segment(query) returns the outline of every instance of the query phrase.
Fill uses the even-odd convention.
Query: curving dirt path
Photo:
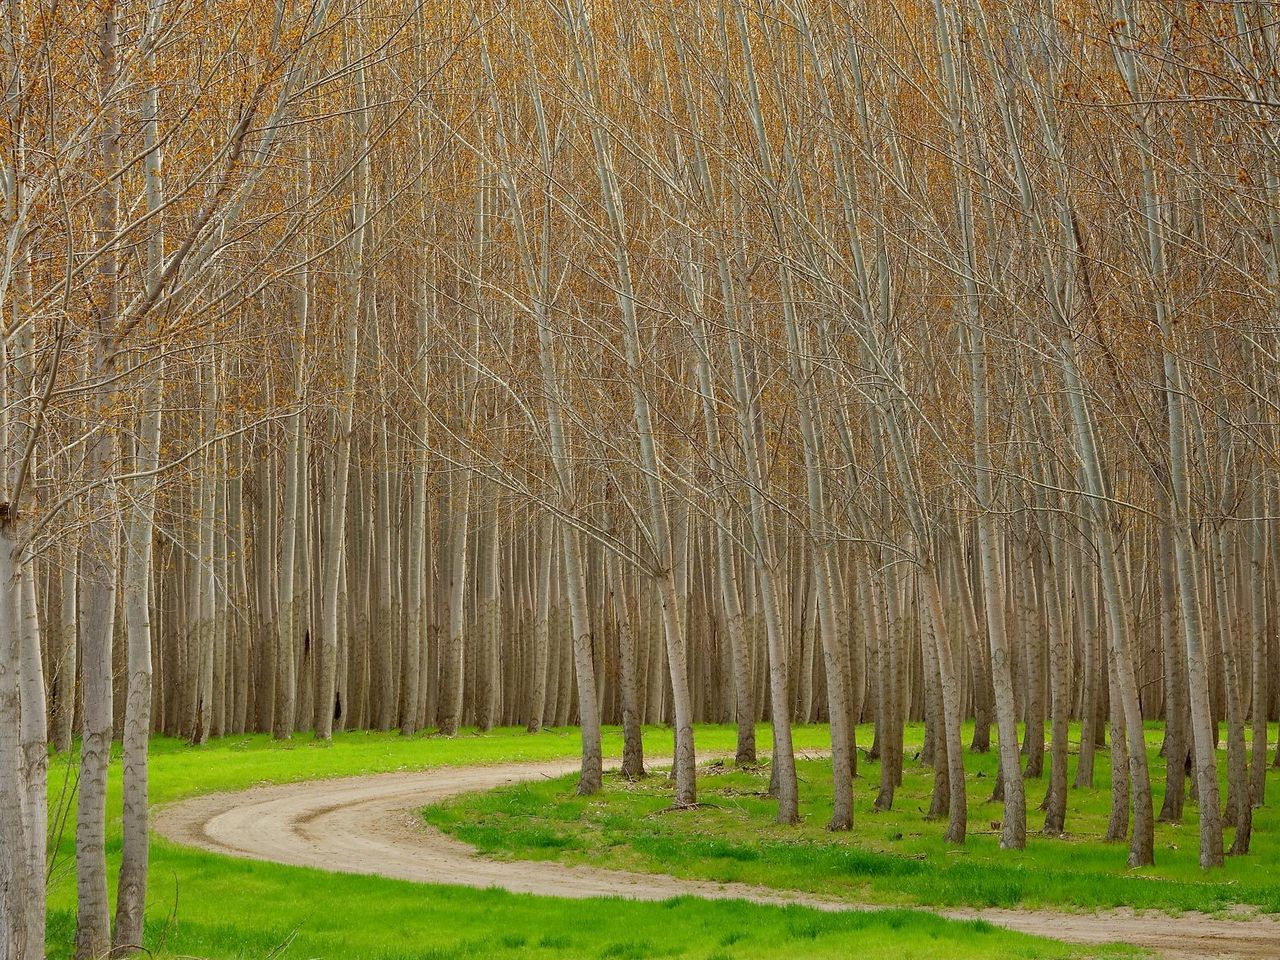
[[[685,894],[713,899],[739,899],[765,904],[799,904],[827,910],[877,909],[874,905],[849,904],[805,894],[736,883],[719,883],[540,861],[497,861],[477,856],[471,847],[423,824],[418,812],[422,807],[459,794],[572,773],[579,767],[576,761],[537,762],[453,767],[266,786],[193,798],[159,809],[154,819],[155,832],[174,842],[234,856],[342,872],[572,898],[615,896],[638,900],[661,900]],[[1231,921],[1192,913],[1175,917],[1119,911],[1084,914],[996,909],[935,910],[950,919],[980,919],[1015,930],[1086,945],[1120,942],[1152,949],[1170,960],[1278,960],[1280,956],[1280,921],[1267,917]]]

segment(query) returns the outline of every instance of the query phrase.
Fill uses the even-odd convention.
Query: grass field
[[[943,823],[926,821],[933,772],[913,759],[908,751],[903,783],[891,813],[873,811],[879,766],[861,756],[853,833],[835,835],[824,830],[831,810],[831,763],[824,759],[799,760],[803,822],[798,828],[773,824],[774,803],[767,795],[768,766],[746,772],[720,762],[700,770],[699,809],[670,812],[670,791],[660,774],[631,784],[614,774],[600,797],[574,797],[572,779],[519,785],[457,799],[425,810],[426,820],[495,856],[586,862],[721,881],[739,881],[893,905],[1049,906],[1077,909],[1122,906],[1180,911],[1223,912],[1241,904],[1280,913],[1280,889],[1271,870],[1280,860],[1280,793],[1274,773],[1268,778],[1268,806],[1255,812],[1252,856],[1229,859],[1225,869],[1206,873],[1199,868],[1197,807],[1187,804],[1182,825],[1157,824],[1155,867],[1132,871],[1125,868],[1126,846],[1101,842],[1110,809],[1109,759],[1104,749],[1097,754],[1095,789],[1069,791],[1066,838],[1039,836],[1043,815],[1036,809],[1048,784],[1046,779],[1028,780],[1028,845],[1023,853],[998,848],[1002,803],[990,801],[997,761],[995,754],[967,754],[970,836],[964,848],[942,842]],[[1163,791],[1164,762],[1157,756],[1161,731],[1154,726],[1147,731],[1157,803]],[[907,745],[918,747],[923,730],[917,724],[907,729]],[[859,729],[860,743],[871,743],[871,729]],[[1072,777],[1077,732],[1073,728]]]
[[[239,860],[182,848],[157,840],[154,844],[149,891],[147,948],[157,957],[280,958],[343,960],[462,960],[466,958],[556,958],[738,960],[799,957],[988,960],[1130,955],[1124,950],[1082,951],[973,922],[956,924],[904,909],[834,915],[803,909],[681,899],[659,904],[605,900],[575,901],[391,881]],[[530,736],[521,730],[501,730],[482,736],[465,733],[454,739],[359,733],[341,734],[329,746],[301,737],[282,745],[261,736],[226,738],[198,748],[163,738],[154,742],[151,776],[153,802],[160,804],[199,794],[274,782],[505,760],[573,757],[578,748],[578,731],[564,728]],[[53,858],[50,900],[50,956],[70,956],[75,919],[71,826],[58,828],[73,792],[64,758],[54,758],[50,769]],[[109,806],[110,868],[114,874],[119,848],[119,768],[115,765]],[[731,749],[733,732],[727,727],[698,728],[700,750]],[[825,746],[825,727],[798,728],[797,744],[814,750]],[[670,732],[656,728],[646,731],[647,749],[656,754],[670,750]],[[620,733],[606,730],[605,753],[620,753]],[[564,784],[550,792],[556,810],[563,800]],[[639,798],[627,793],[625,807]]]

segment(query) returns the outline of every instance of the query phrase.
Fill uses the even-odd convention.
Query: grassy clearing
[[[718,762],[700,770],[699,810],[669,812],[670,793],[661,775],[630,784],[613,774],[601,797],[574,797],[570,780],[523,784],[457,799],[425,810],[426,820],[495,856],[584,862],[722,881],[740,881],[861,901],[900,905],[1096,908],[1122,906],[1175,911],[1223,912],[1241,904],[1280,913],[1280,887],[1273,872],[1280,861],[1280,791],[1274,774],[1268,780],[1268,806],[1255,812],[1252,856],[1230,859],[1225,869],[1206,874],[1198,866],[1198,824],[1195,805],[1188,804],[1182,825],[1157,824],[1155,867],[1132,872],[1125,867],[1126,846],[1101,842],[1110,808],[1108,755],[1098,752],[1094,790],[1070,790],[1065,839],[1034,835],[1044,819],[1037,809],[1048,781],[1028,780],[1028,847],[1020,854],[998,849],[1001,803],[989,801],[996,774],[996,754],[967,755],[970,836],[963,849],[942,842],[943,823],[926,822],[932,773],[909,756],[893,812],[877,813],[872,809],[879,765],[860,757],[854,832],[835,835],[824,830],[831,808],[830,761],[814,758],[798,762],[804,824],[785,828],[771,822],[776,805],[767,797],[768,767],[746,772]],[[1154,726],[1147,731],[1157,800],[1163,789],[1164,763],[1157,755],[1161,731]],[[919,745],[922,729],[913,725],[907,732],[908,744]],[[859,743],[871,743],[871,729],[861,729]]]
[[[861,957],[900,960],[1046,960],[1086,956],[1129,956],[1124,950],[1083,951],[974,923],[952,923],[906,909],[832,915],[809,910],[683,899],[657,904],[607,900],[571,901],[350,876],[234,859],[155,841],[150,879],[147,947],[157,957],[203,957],[230,960],[456,960],[502,958],[633,960],[671,957],[692,960]],[[155,803],[256,784],[503,760],[573,757],[579,747],[577,729],[563,729],[530,736],[519,730],[502,730],[480,737],[467,732],[454,739],[358,733],[338,735],[330,746],[302,737],[283,745],[261,736],[227,738],[197,749],[172,740],[155,740],[150,775]],[[57,808],[72,801],[64,758],[54,758],[49,776],[55,855],[50,900],[50,957],[63,958],[71,955],[74,921],[71,827],[57,831]],[[109,803],[109,862],[113,874],[118,861],[120,800],[116,765]],[[708,726],[697,731],[701,750],[731,749],[733,730]],[[815,750],[825,745],[826,730],[813,727],[798,730],[798,742]],[[647,730],[647,748],[655,754],[671,750],[668,730]],[[605,733],[606,754],[621,753],[620,732],[613,728]]]

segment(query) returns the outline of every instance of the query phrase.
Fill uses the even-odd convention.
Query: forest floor
[[[636,960],[667,957],[688,960],[781,960],[860,957],[875,960],[1064,960],[1142,956],[1137,951],[1113,948],[1084,949],[999,928],[982,921],[950,921],[925,912],[896,909],[832,913],[799,906],[764,906],[743,901],[684,897],[662,902],[630,902],[615,898],[578,900],[458,886],[450,875],[434,885],[345,872],[344,854],[317,857],[321,870],[225,855],[172,842],[153,834],[145,946],[151,957],[223,960]],[[172,807],[212,794],[258,789],[264,784],[294,784],[299,791],[323,797],[342,787],[344,777],[424,771],[423,780],[453,775],[456,768],[550,760],[567,770],[579,749],[579,731],[568,727],[533,735],[507,728],[479,736],[468,730],[453,739],[358,732],[337,734],[329,745],[302,735],[282,744],[260,735],[223,738],[197,748],[164,737],[153,741],[150,769],[153,801],[162,830]],[[60,960],[71,955],[74,926],[74,766],[55,756],[50,769],[51,837],[50,956]],[[113,876],[119,853],[119,761],[115,761],[108,801],[108,862]],[[732,749],[734,732],[728,727],[699,726],[698,745],[707,755]],[[797,745],[818,752],[828,745],[825,726],[797,727]],[[418,792],[407,800],[402,826],[406,832],[425,833],[416,812],[428,795]],[[647,728],[645,745],[652,756],[670,750],[670,730]],[[605,757],[621,755],[620,730],[605,728]],[[761,748],[768,749],[768,728],[760,727]]]
[[[1198,807],[1187,801],[1181,823],[1157,823],[1154,867],[1126,869],[1127,844],[1103,842],[1111,807],[1109,753],[1097,752],[1093,788],[1069,788],[1065,834],[1046,837],[1040,803],[1047,788],[1048,757],[1045,776],[1027,779],[1027,849],[1020,852],[999,849],[1003,803],[990,799],[999,768],[996,752],[966,754],[969,833],[963,847],[943,842],[944,823],[927,820],[934,771],[916,759],[923,730],[915,723],[906,729],[907,756],[892,812],[873,810],[881,766],[860,753],[853,831],[837,835],[825,830],[832,806],[831,764],[826,758],[797,752],[802,821],[798,826],[774,824],[775,801],[768,796],[768,762],[746,771],[720,761],[700,767],[698,809],[672,813],[669,786],[660,774],[630,784],[615,773],[597,797],[578,797],[572,777],[471,794],[430,806],[426,821],[493,857],[562,861],[720,881],[751,883],[864,903],[948,907],[1055,908],[1073,911],[1121,908],[1220,915],[1280,914],[1280,885],[1274,878],[1280,862],[1280,771],[1269,772],[1267,804],[1255,810],[1251,856],[1229,857],[1223,869],[1206,872],[1199,867]],[[1146,732],[1156,805],[1163,797],[1165,766],[1158,750],[1163,731],[1153,723]],[[1071,728],[1068,783],[1075,781],[1079,730]],[[860,743],[871,743],[871,728],[859,728]],[[1225,755],[1218,764],[1225,783]],[[1280,939],[1270,954],[1280,958]]]
[[[604,934],[564,955],[730,957],[839,955],[854,935],[860,955],[903,957],[1068,956],[1043,941],[1000,941],[1001,927],[1051,936],[1087,947],[1088,956],[1116,954],[1092,945],[1115,942],[1156,949],[1168,957],[1275,957],[1280,939],[1280,923],[1266,917],[1231,919],[1190,911],[1177,916],[1110,909],[1090,913],[1010,908],[1027,902],[1089,907],[1121,903],[1180,910],[1203,901],[1162,895],[1131,898],[1124,889],[1212,886],[1215,881],[1124,875],[1122,847],[1096,844],[1110,864],[1098,869],[1089,840],[1054,841],[1049,869],[1036,838],[1027,854],[1003,854],[1007,863],[995,864],[981,854],[960,863],[925,851],[879,850],[857,834],[837,838],[812,825],[824,823],[821,759],[801,762],[810,828],[771,837],[761,772],[736,772],[716,763],[702,772],[703,808],[667,815],[664,777],[650,777],[637,786],[612,776],[602,797],[574,797],[571,759],[549,762],[520,761],[268,787],[191,799],[161,811],[156,830],[172,840],[211,851],[301,866],[419,881],[569,897],[618,896],[633,900],[675,900],[671,910],[722,908],[690,897],[788,906],[788,937],[777,943],[755,919],[741,936],[731,931],[711,943],[712,953],[682,932],[676,944],[668,943],[672,917],[655,927],[631,927],[629,940],[610,941]],[[921,817],[928,794],[925,773],[909,762],[897,809],[872,828],[897,843],[907,838],[889,821],[905,815],[914,843],[942,830]],[[920,912],[871,910],[867,901],[951,904],[940,915],[969,922],[957,928]],[[430,820],[500,856],[536,859],[501,860],[476,857],[468,844],[423,827],[417,812],[428,801]],[[1097,789],[1072,792],[1075,829],[1092,829]],[[724,728],[699,731],[703,755],[728,745]],[[800,731],[798,747],[822,749],[820,727]],[[1241,902],[1218,890],[1215,910]],[[979,829],[962,855],[985,845]],[[547,913],[572,909],[557,899]],[[522,947],[542,942],[519,933]],[[1106,763],[1099,764],[1099,783],[1106,784]],[[1083,894],[1044,893],[1081,887]],[[875,767],[864,763],[864,785]],[[858,809],[864,822],[870,797]],[[626,912],[644,904],[615,905]]]

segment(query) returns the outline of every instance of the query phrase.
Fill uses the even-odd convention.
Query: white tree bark
[[[144,475],[133,492],[133,504],[125,525],[124,612],[126,621],[128,678],[123,745],[123,796],[121,865],[118,880],[113,948],[116,954],[132,953],[142,947],[148,868],[148,749],[151,726],[152,688],[152,637],[149,589],[152,578],[152,547],[155,507],[155,470],[159,464],[163,389],[163,363],[144,392],[141,430],[135,454],[135,471]]]
[[[117,318],[117,266],[113,243],[117,227],[118,183],[113,180],[102,188],[94,221],[100,243],[110,248],[101,258],[98,270],[99,296],[89,348],[92,356],[90,374],[96,386],[90,401],[97,415],[94,435],[86,442],[84,463],[89,481],[105,481],[88,496],[87,515],[91,518],[83,536],[80,566],[79,615],[84,704],[76,830],[77,919],[75,953],[78,960],[98,960],[108,952],[110,923],[106,868],[106,787],[112,735],[112,646],[115,616],[119,533],[115,490],[109,480],[116,456],[114,436],[107,423],[114,400],[115,345],[110,342]],[[100,96],[113,96],[117,80],[116,46],[118,41],[115,3],[109,2],[103,7],[97,35]],[[118,121],[113,104],[107,101],[101,136],[101,151],[104,169],[116,170],[119,154]]]

